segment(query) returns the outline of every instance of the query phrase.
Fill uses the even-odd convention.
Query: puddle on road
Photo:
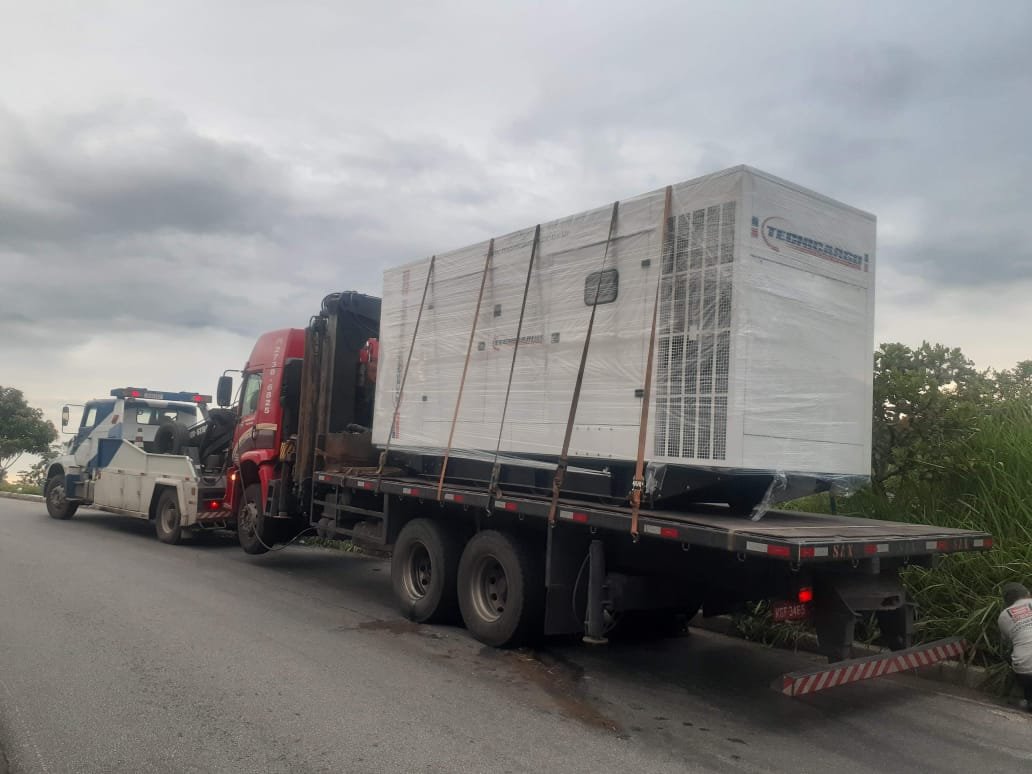
[[[591,727],[618,734],[623,731],[620,725],[604,714],[592,703],[583,686],[584,669],[554,655],[527,650],[501,650],[486,646],[470,655],[487,663],[504,666],[511,674],[511,682],[520,682],[540,689],[550,700],[561,715]],[[341,631],[381,631],[396,635],[414,635],[430,639],[440,640],[444,638],[431,627],[403,619],[375,619],[337,628]],[[453,659],[454,653],[436,653],[441,659]]]
[[[378,619],[361,622],[356,626],[342,627],[348,629],[355,629],[369,631],[382,631],[397,635],[412,634],[433,639],[442,639],[441,635],[424,625],[404,619],[397,619],[387,620]]]
[[[617,723],[597,709],[592,703],[582,685],[583,669],[573,664],[549,655],[526,650],[502,651],[487,647],[481,651],[481,655],[503,660],[520,678],[544,691],[553,701],[562,715],[586,725],[613,733],[621,733],[622,729]]]

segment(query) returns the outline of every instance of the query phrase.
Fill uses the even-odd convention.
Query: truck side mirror
[[[64,405],[62,409],[61,418],[61,423],[62,429],[66,429],[69,423],[70,413],[70,409],[68,405]]]
[[[216,399],[218,406],[225,408],[229,407],[232,401],[233,381],[231,376],[223,374],[219,379],[217,386]]]

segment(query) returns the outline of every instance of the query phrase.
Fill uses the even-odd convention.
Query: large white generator
[[[874,216],[744,165],[672,186],[671,216],[664,229],[665,189],[611,204],[386,271],[384,280],[379,367],[373,440],[377,446],[464,457],[554,460],[561,451],[592,307],[598,302],[570,450],[571,459],[632,462],[636,457],[654,309],[658,315],[645,456],[654,471],[665,465],[838,476],[868,476],[870,467],[872,369],[876,222]]]

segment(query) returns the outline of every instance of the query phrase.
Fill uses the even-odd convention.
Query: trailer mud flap
[[[961,656],[967,648],[967,643],[960,637],[944,639],[903,650],[838,662],[830,666],[785,674],[773,684],[772,688],[788,696],[797,697],[852,683],[925,667]]]

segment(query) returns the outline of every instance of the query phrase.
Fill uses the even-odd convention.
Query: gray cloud
[[[250,337],[272,327],[302,323],[315,310],[323,293],[348,287],[378,294],[382,268],[480,238],[491,226],[491,206],[503,207],[499,188],[467,152],[434,137],[394,138],[377,132],[350,139],[351,149],[309,161],[303,155],[285,159],[251,143],[216,139],[189,125],[182,116],[146,102],[95,107],[92,111],[28,118],[0,110],[0,321],[8,348],[72,348],[96,336],[148,330],[184,336],[210,328]]]
[[[181,117],[139,103],[27,121],[6,110],[0,117],[0,254],[5,280],[0,288],[0,322],[12,327],[18,342],[36,341],[50,328],[61,331],[55,346],[71,346],[97,333],[123,329],[241,327],[235,311],[242,304],[226,269],[243,268],[238,256],[255,256],[257,240],[270,255],[280,226],[291,212],[286,170],[254,146],[216,141],[192,130]]]
[[[0,143],[5,161],[2,171],[3,186],[0,201],[0,231],[5,244],[31,248],[32,243],[58,243],[73,239],[107,237],[169,229],[195,233],[263,233],[286,204],[284,171],[256,147],[213,140],[194,133],[182,119],[140,104],[118,106],[82,115],[66,115],[34,123],[31,129],[10,112],[0,113]]]

